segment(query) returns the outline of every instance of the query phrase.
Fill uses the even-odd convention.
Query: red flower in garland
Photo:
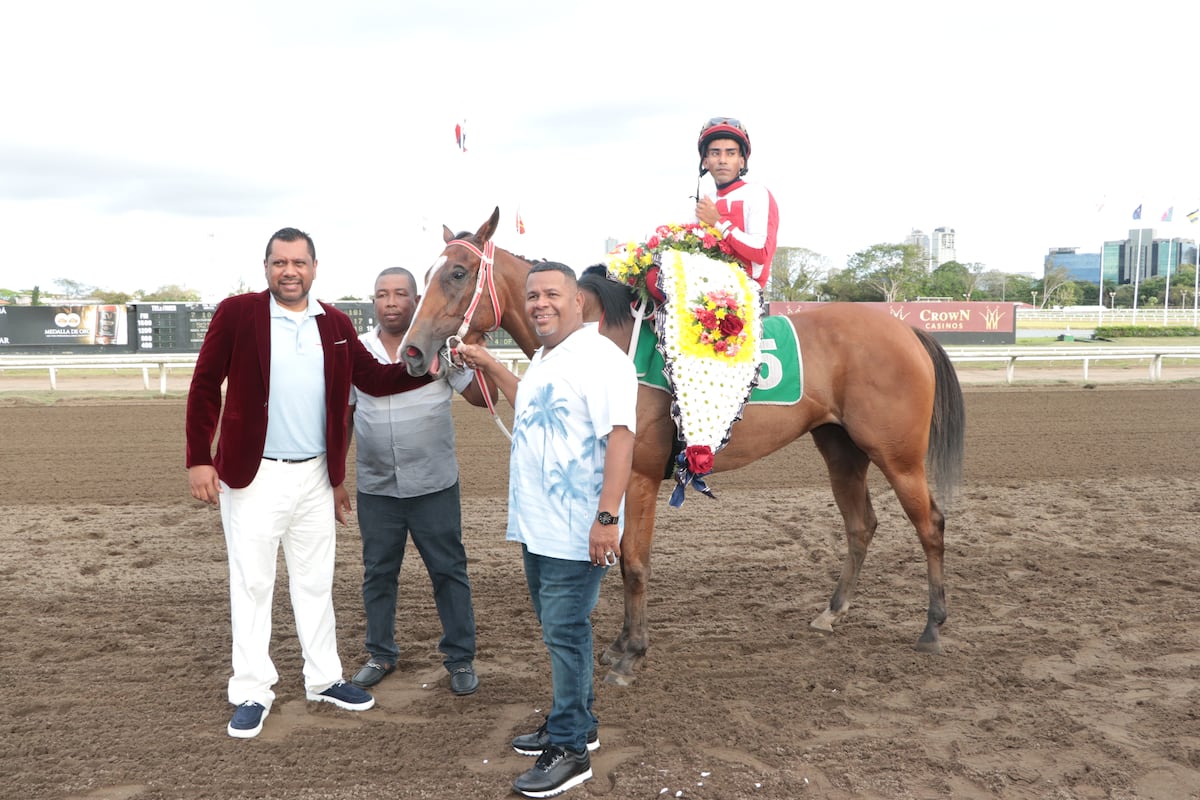
[[[701,307],[695,310],[695,318],[707,329],[713,329],[718,327],[719,323],[715,311]]]
[[[713,465],[713,454],[711,448],[706,445],[693,445],[686,448],[686,457],[688,465],[688,469],[695,475],[700,476],[705,475],[712,471]]]

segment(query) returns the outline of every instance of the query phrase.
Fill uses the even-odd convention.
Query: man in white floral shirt
[[[601,579],[619,555],[624,493],[630,476],[636,417],[637,379],[631,360],[593,325],[583,324],[583,298],[570,267],[545,261],[532,267],[526,283],[526,311],[542,344],[520,380],[478,345],[460,345],[459,354],[470,368],[480,367],[514,405],[507,539],[521,543],[528,588],[551,658],[553,704],[545,723],[535,732],[514,738],[512,745],[519,753],[539,756],[535,766],[517,778],[512,788],[528,797],[549,797],[592,778],[589,751],[599,747],[598,721],[593,711],[593,641],[590,615],[598,599]]]

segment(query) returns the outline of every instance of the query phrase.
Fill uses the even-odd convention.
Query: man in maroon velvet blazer
[[[361,343],[351,319],[331,305],[308,299],[317,264],[311,236],[287,227],[270,237],[264,262],[268,291],[229,297],[218,305],[199,353],[188,397],[186,419],[186,460],[192,497],[220,507],[229,558],[233,664],[227,695],[236,708],[226,732],[237,739],[257,736],[270,709],[278,676],[270,657],[271,611],[278,547],[284,547],[297,632],[303,650],[306,699],[331,703],[348,710],[367,710],[375,701],[367,692],[344,681],[337,651],[332,594],[336,520],[344,523],[351,504],[344,485],[347,444],[345,421],[351,383],[378,397],[426,385],[430,379],[409,377],[403,365],[382,365]],[[220,435],[214,458],[210,450],[220,421]]]

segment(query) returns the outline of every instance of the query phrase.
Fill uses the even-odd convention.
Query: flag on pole
[[[1173,215],[1173,207],[1169,207],[1163,214],[1160,221],[1167,222],[1171,222]]]
[[[1200,222],[1200,208],[1188,213],[1187,216],[1190,223],[1195,223]]]
[[[516,228],[518,234],[525,234],[526,230],[519,208],[516,213]]]
[[[462,153],[466,153],[465,140],[465,132],[464,128],[465,120],[461,123],[455,124],[455,133],[457,145]]]
[[[1132,216],[1133,220],[1140,220],[1142,212],[1142,205],[1139,205],[1134,211]]]

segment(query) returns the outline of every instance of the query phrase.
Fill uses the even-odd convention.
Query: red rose
[[[656,266],[652,266],[647,271],[645,275],[647,292],[656,302],[661,303],[665,301],[665,297],[662,291],[659,287],[660,268]]]
[[[718,323],[715,312],[711,310],[698,308],[695,313],[696,319],[707,329],[713,329],[717,327]]]
[[[727,337],[733,337],[738,335],[743,330],[743,322],[741,318],[735,315],[726,315],[720,324],[720,332]]]
[[[686,456],[689,470],[695,475],[699,476],[707,474],[712,471],[713,465],[713,455],[711,449],[705,445],[694,445],[686,447]]]
[[[661,242],[658,236],[654,235],[645,243],[646,247],[651,250],[658,248]]]

